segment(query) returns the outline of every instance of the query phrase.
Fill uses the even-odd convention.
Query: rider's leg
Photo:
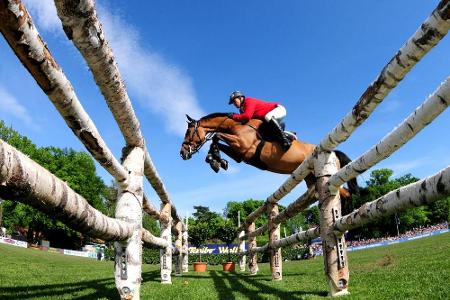
[[[290,147],[292,142],[288,139],[280,125],[280,124],[286,115],[286,111],[284,107],[280,105],[273,110],[266,114],[265,119],[272,126],[279,141],[284,151],[287,151]]]

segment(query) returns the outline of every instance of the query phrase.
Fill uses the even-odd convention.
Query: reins
[[[216,135],[217,131],[217,130],[225,121],[229,119],[229,117],[226,117],[222,122],[211,131],[206,134],[205,137],[204,141],[194,150],[192,150],[192,141],[195,134],[197,134],[198,139],[201,139],[199,134],[198,132],[199,124],[200,120],[194,122],[194,130],[192,134],[189,139],[188,145],[189,147],[189,151],[190,155],[192,155],[198,152],[205,143],[209,141]]]

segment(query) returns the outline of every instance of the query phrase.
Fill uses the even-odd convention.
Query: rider
[[[267,121],[274,129],[276,136],[284,151],[287,151],[291,145],[291,141],[288,139],[280,125],[286,115],[286,109],[280,104],[272,102],[268,102],[251,97],[247,97],[239,91],[235,91],[230,95],[229,104],[234,104],[234,106],[240,110],[240,114],[231,114],[230,117],[234,120],[242,122],[246,122],[253,118]]]

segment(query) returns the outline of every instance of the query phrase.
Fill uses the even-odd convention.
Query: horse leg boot
[[[269,123],[271,124],[274,129],[275,134],[277,139],[280,143],[282,147],[283,150],[286,151],[290,148],[291,144],[291,142],[287,137],[284,132],[277,120],[275,118],[271,118]]]

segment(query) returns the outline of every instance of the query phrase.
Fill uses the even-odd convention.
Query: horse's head
[[[206,141],[206,132],[204,128],[199,125],[199,121],[192,119],[190,116],[186,115],[187,119],[188,127],[181,147],[180,154],[183,159],[186,160],[191,159],[192,155],[199,151],[201,147]]]

